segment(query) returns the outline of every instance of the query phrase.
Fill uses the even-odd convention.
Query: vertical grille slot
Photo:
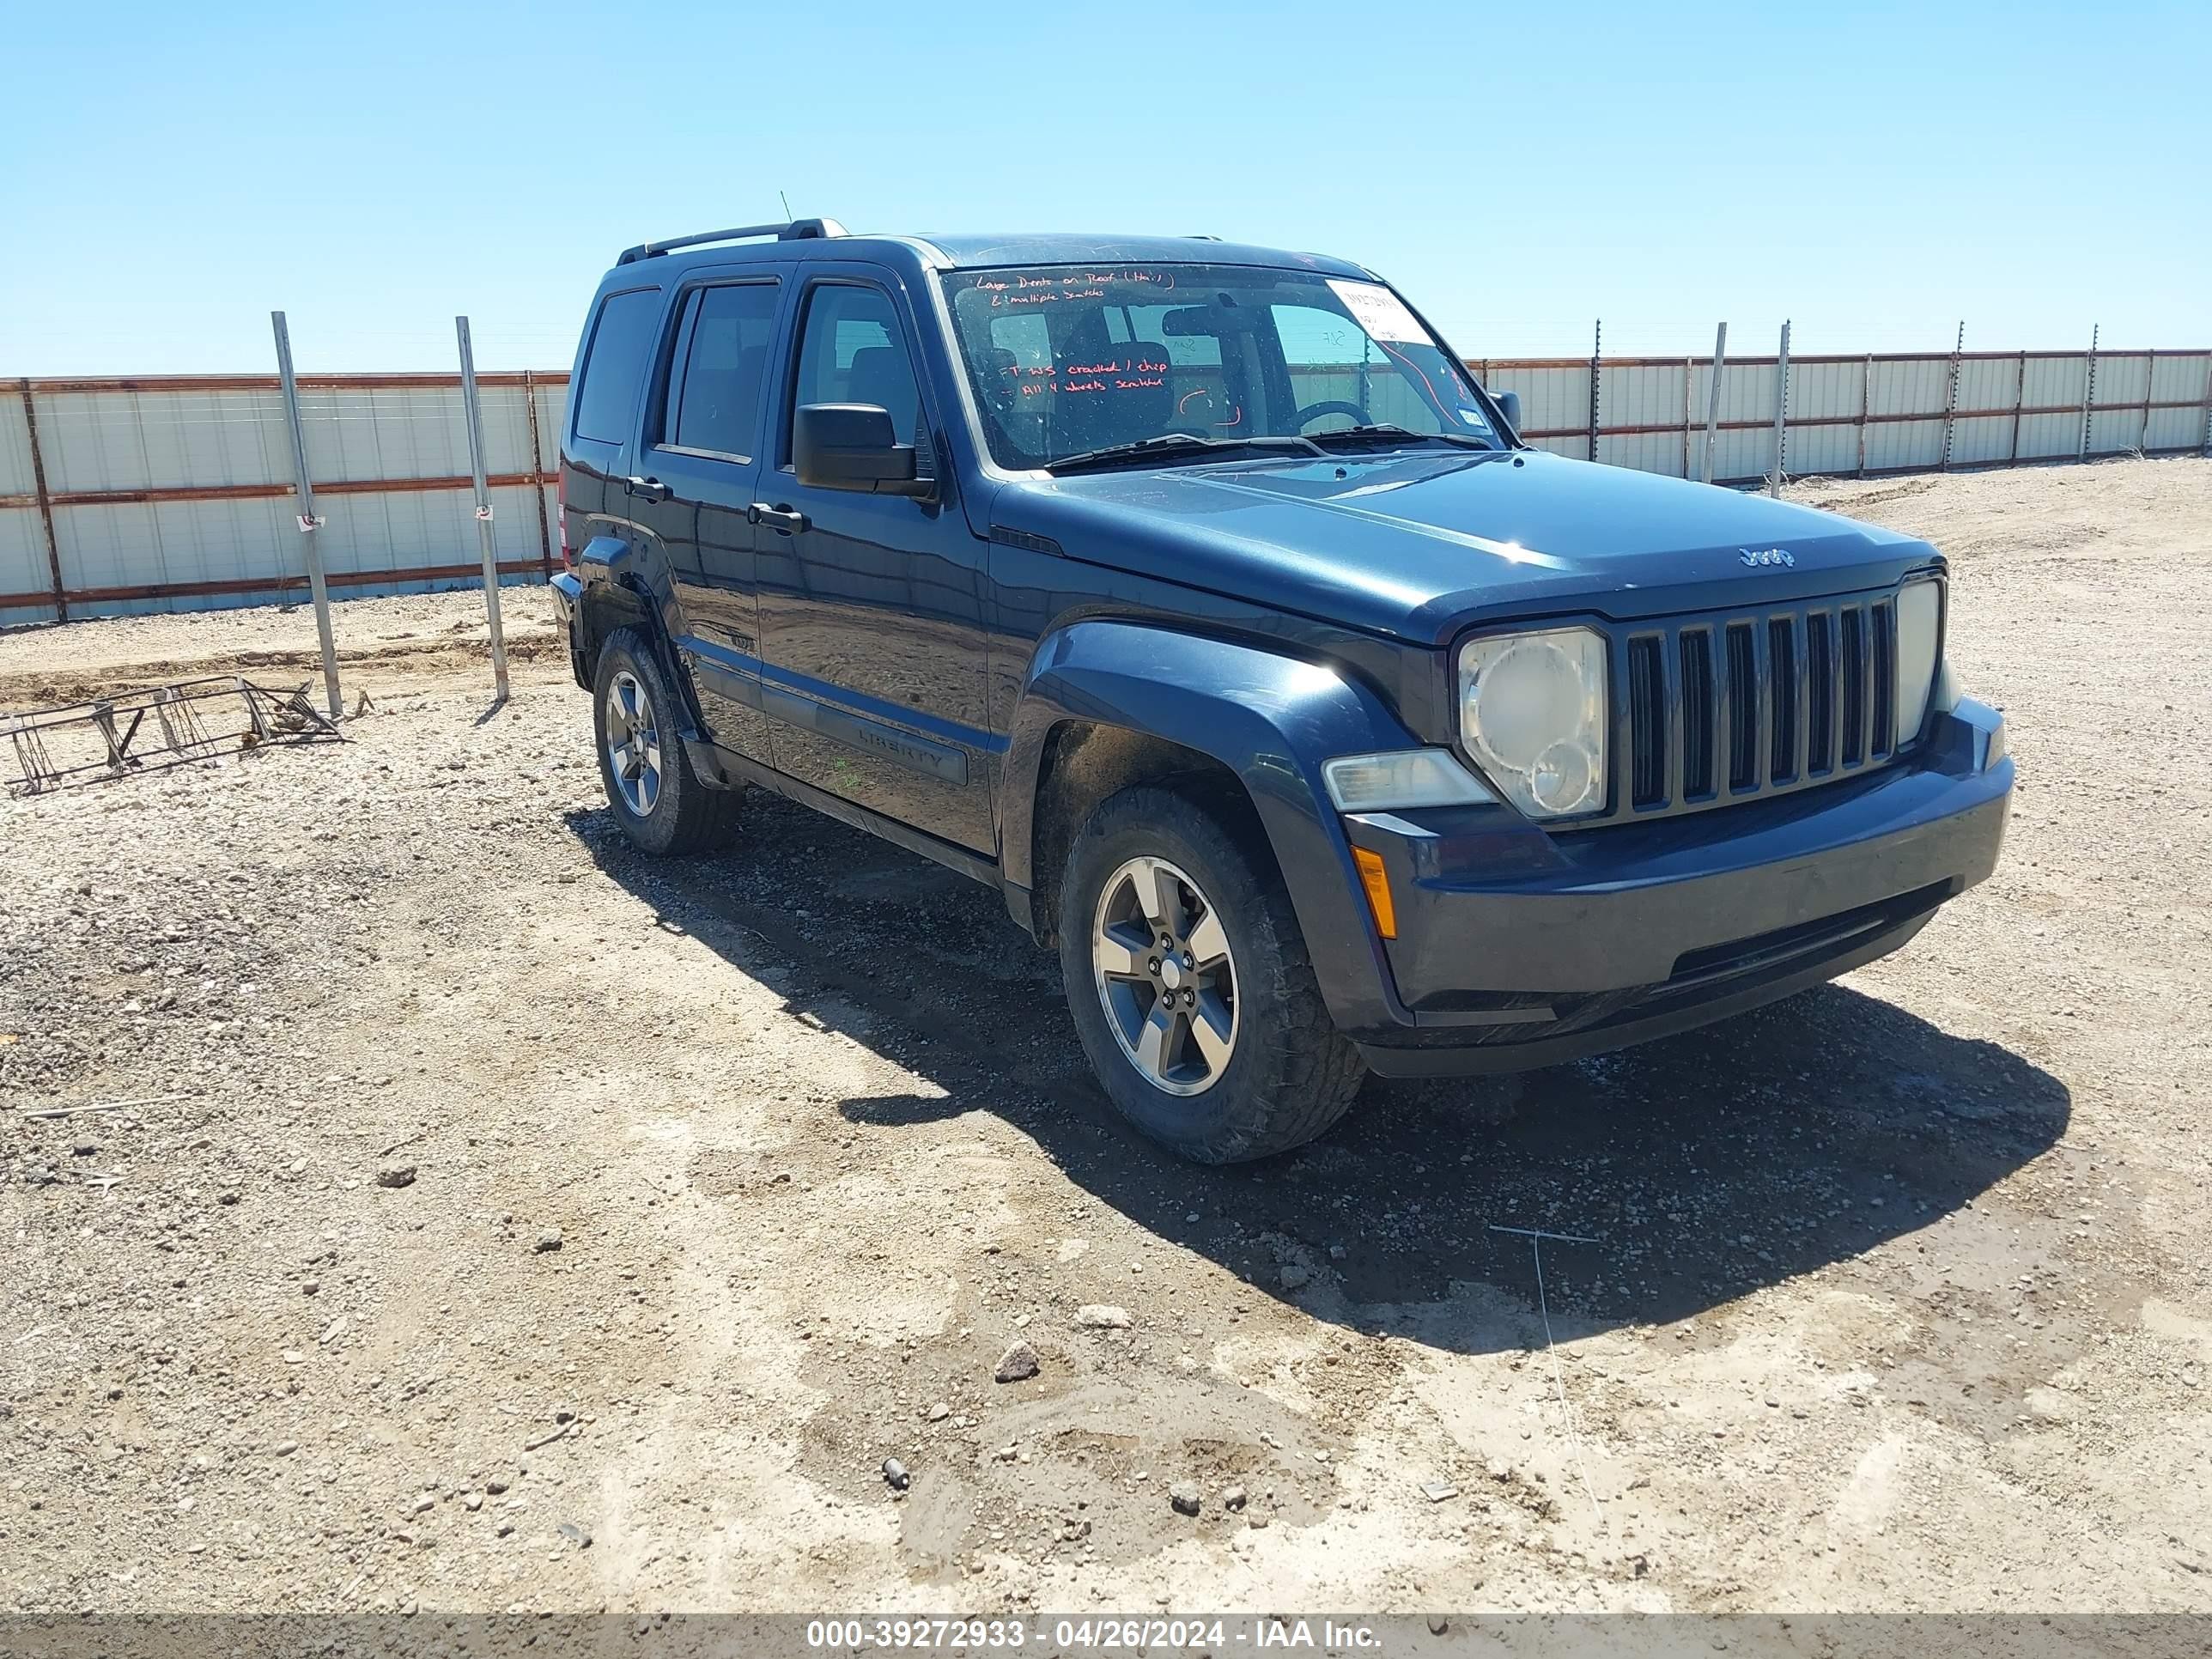
[[[1687,799],[1711,794],[1713,790],[1714,685],[1711,631],[1705,628],[1685,629],[1680,636],[1683,711],[1683,793]]]
[[[1813,612],[1807,617],[1808,775],[1818,775],[1833,769],[1835,760],[1833,711],[1836,699],[1833,679],[1834,655],[1831,641],[1832,617],[1828,612]]]
[[[1797,694],[1798,668],[1793,618],[1778,617],[1768,621],[1768,651],[1771,693],[1769,730],[1769,779],[1776,784],[1794,781],[1796,775],[1796,750],[1800,712]]]
[[[1638,808],[1661,805],[1665,800],[1667,703],[1661,640],[1651,635],[1630,639],[1627,654],[1632,763],[1632,800]]]
[[[1869,757],[1875,759],[1889,755],[1894,745],[1895,622],[1893,605],[1882,601],[1872,608],[1873,657],[1870,692],[1873,712],[1873,728],[1869,747]]]
[[[1726,630],[1729,727],[1729,780],[1730,791],[1744,791],[1753,787],[1758,777],[1759,717],[1758,676],[1754,659],[1755,643],[1751,623],[1729,623]]]
[[[1840,654],[1842,672],[1841,721],[1842,728],[1842,763],[1846,766],[1858,765],[1865,759],[1867,653],[1863,610],[1855,606],[1842,612]]]

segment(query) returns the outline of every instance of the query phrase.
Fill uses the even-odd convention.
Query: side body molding
[[[1282,871],[1325,1000],[1340,1028],[1352,1032],[1407,1022],[1365,905],[1348,840],[1322,782],[1321,763],[1339,755],[1419,745],[1377,696],[1335,670],[1264,648],[1134,622],[1100,620],[1075,623],[1044,636],[1036,651],[1014,714],[1001,792],[1000,847],[1005,880],[1025,892],[1033,889],[1033,817],[1042,761],[1054,728],[1069,720],[1115,726],[1171,742],[1218,761],[1243,781]]]

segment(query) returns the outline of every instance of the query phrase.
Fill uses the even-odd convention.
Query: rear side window
[[[611,295],[604,301],[592,336],[580,386],[575,390],[575,434],[580,438],[616,444],[624,442],[634,430],[636,399],[662,297],[659,289],[640,289]]]
[[[678,337],[688,341],[688,351],[671,375],[665,441],[681,447],[744,458],[756,454],[762,390],[775,329],[778,290],[772,283],[713,287],[696,292],[688,304],[687,324]]]

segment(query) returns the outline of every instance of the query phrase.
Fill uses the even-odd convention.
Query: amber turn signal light
[[[1355,847],[1352,851],[1371,913],[1382,939],[1393,939],[1396,937],[1395,907],[1382,855],[1368,848]]]

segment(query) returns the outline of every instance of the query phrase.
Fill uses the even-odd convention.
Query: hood
[[[1614,619],[1808,598],[1887,584],[1941,559],[1927,544],[1810,507],[1532,450],[1490,453],[1425,450],[1395,454],[1145,469],[1009,483],[991,505],[993,526],[1052,538],[1069,556],[1421,643],[1439,644],[1471,621],[1589,611]]]

